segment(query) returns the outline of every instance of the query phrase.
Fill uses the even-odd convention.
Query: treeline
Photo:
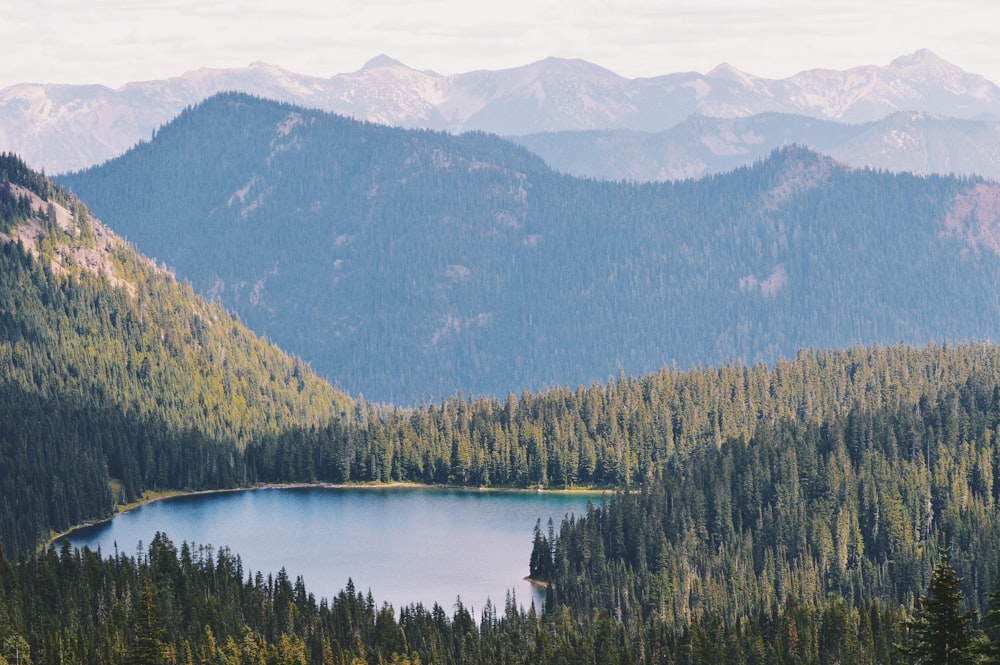
[[[111,516],[116,504],[137,500],[143,491],[153,488],[231,488],[247,483],[246,469],[231,442],[214,440],[193,428],[177,430],[158,419],[144,420],[124,414],[120,410],[65,396],[48,398],[6,384],[0,387],[0,401],[5,413],[0,418],[0,544],[8,556],[31,551],[52,534],[85,522]]]
[[[995,359],[970,349],[876,352],[869,362],[839,366],[855,376],[872,379],[864,402],[849,394],[819,393],[841,404],[821,418],[812,418],[804,401],[802,413],[765,417],[748,437],[724,437],[719,446],[705,446],[667,464],[654,482],[550,529],[536,528],[530,574],[549,583],[551,604],[576,613],[600,609],[620,618],[630,635],[665,629],[678,633],[694,622],[703,627],[716,625],[704,644],[721,655],[717,662],[746,662],[774,641],[740,630],[757,622],[762,607],[802,608],[821,617],[808,628],[795,621],[801,646],[820,642],[819,663],[833,653],[854,654],[842,662],[888,662],[869,655],[893,639],[891,623],[872,628],[871,606],[913,608],[943,547],[950,547],[950,561],[961,576],[966,608],[985,616],[988,594],[1000,583],[1000,527],[996,507],[1000,492],[1000,401]],[[919,363],[878,362],[908,355]],[[836,617],[836,629],[824,618],[832,611]],[[795,391],[808,396],[808,382]],[[725,645],[736,649],[722,657]]]
[[[924,347],[861,347],[840,351],[806,351],[770,366],[737,364],[684,371],[668,369],[643,377],[619,379],[572,390],[563,388],[496,399],[457,397],[411,409],[355,404],[322,384],[301,364],[260,343],[215,307],[191,297],[185,286],[148,274],[133,273],[130,283],[142,284],[136,295],[87,272],[61,277],[16,244],[7,243],[1,253],[0,365],[13,400],[27,401],[40,414],[91,412],[88,417],[65,416],[65,432],[90,419],[110,419],[103,426],[75,429],[93,440],[90,449],[106,451],[95,458],[123,487],[116,500],[132,500],[146,489],[199,489],[259,482],[364,482],[407,481],[481,486],[550,487],[637,487],[728,442],[749,442],[763,425],[790,421],[810,430],[839,426],[849,414],[934,413],[951,407],[947,396],[974,385],[981,403],[998,384],[997,347],[987,344]],[[992,415],[977,412],[974,429],[948,417],[917,445],[907,431],[896,436],[925,451],[940,438],[952,446],[960,440],[981,441]],[[38,513],[29,527],[7,525],[0,532],[9,553],[30,548],[48,529],[28,539],[10,534],[37,531],[42,524],[64,529],[65,520]],[[40,496],[29,505],[56,505],[46,471],[30,484],[17,483],[16,465],[8,465],[12,485]],[[3,419],[10,438],[29,442],[34,435],[34,422],[9,409]],[[908,515],[918,515],[914,496],[906,495]]]
[[[960,608],[961,594],[948,597],[957,581],[946,559],[938,562],[919,610],[913,614],[876,600],[863,600],[856,608],[832,594],[817,605],[801,602],[793,596],[756,607],[740,622],[729,622],[713,611],[701,612],[678,629],[654,614],[641,620],[599,607],[575,611],[550,599],[544,612],[532,606],[526,609],[510,594],[501,606],[488,602],[477,617],[458,600],[450,611],[436,603],[429,608],[417,603],[395,609],[358,590],[350,579],[335,597],[316,599],[300,577],[294,579],[283,569],[274,575],[244,570],[239,558],[226,549],[183,543],[179,548],[166,536],[158,533],[147,547],[134,555],[51,548],[17,564],[0,556],[0,663],[89,663],[105,665],[189,665],[195,663],[291,665],[303,664],[412,665],[420,663],[501,665],[591,663],[595,665],[641,664],[712,665],[719,663],[829,665],[840,663],[891,665],[908,663],[912,653],[941,651],[930,636],[962,634],[967,641],[954,645],[968,661],[996,654],[997,605],[983,622]],[[921,635],[921,624],[933,628]]]
[[[55,226],[56,220],[51,216],[54,209],[51,204],[57,203],[71,211],[79,230],[76,240],[92,238],[90,224],[89,212],[84,204],[56,183],[30,168],[16,154],[0,151],[0,232],[8,233],[22,223],[30,221],[34,217],[40,217],[45,221],[47,226]],[[36,197],[39,205],[36,209],[33,197]]]
[[[285,436],[247,449],[255,471],[298,479],[379,480],[541,484],[614,483],[634,489],[576,519],[538,530],[530,567],[531,575],[550,584],[549,608],[575,620],[597,610],[619,621],[625,647],[680,660],[679,647],[698,662],[893,662],[901,656],[890,647],[901,639],[899,623],[925,588],[941,547],[949,545],[968,608],[984,615],[987,593],[1000,583],[1000,524],[996,512],[1000,485],[1000,348],[987,344],[951,346],[857,348],[831,352],[807,351],[771,367],[734,365],[681,372],[674,370],[572,390],[558,389],[499,400],[457,398],[411,410],[364,411],[369,421]]]
[[[1000,581],[1000,536],[996,511],[1000,488],[1000,347],[990,344],[866,347],[835,351],[808,350],[776,363],[662,371],[574,389],[559,388],[498,399],[456,397],[410,409],[354,403],[238,323],[118,243],[103,255],[111,274],[73,262],[74,240],[51,223],[45,232],[59,243],[51,258],[11,240],[0,249],[0,520],[4,551],[27,553],[53,529],[111,513],[114,501],[131,500],[147,489],[193,489],[288,481],[409,481],[491,486],[547,487],[602,486],[632,490],[578,518],[536,533],[530,573],[550,585],[548,609],[542,618],[512,606],[477,621],[459,608],[450,619],[440,610],[401,610],[398,618],[349,591],[342,599],[356,616],[347,634],[296,620],[325,611],[288,580],[265,582],[203,556],[188,563],[163,540],[144,562],[117,555],[107,565],[91,555],[50,551],[5,569],[3,638],[20,636],[47,661],[59,654],[92,662],[118,662],[142,649],[163,647],[176,662],[234,659],[294,662],[300,646],[311,662],[391,661],[393,656],[437,662],[577,662],[589,653],[595,662],[810,662],[893,662],[900,622],[926,584],[940,546],[949,546],[970,608],[983,614],[986,594]],[[66,611],[68,627],[53,616],[75,602],[58,595],[95,569],[103,579],[118,579],[105,565],[124,567],[133,580],[96,594],[97,623],[116,631],[99,647],[80,614]],[[210,574],[236,580],[217,606],[208,606],[216,591],[194,581]],[[173,571],[171,592],[151,582],[159,561]],[[33,570],[48,581],[14,593]]]
[[[1000,523],[996,515],[1000,486],[1000,350],[991,344],[953,346],[873,347],[827,352],[810,351],[770,367],[737,365],[680,372],[673,370],[569,391],[560,389],[505,400],[455,399],[409,411],[365,412],[369,420],[288,434],[247,448],[249,473],[302,481],[412,481],[557,487],[592,484],[636,489],[543,537],[531,574],[553,584],[554,600],[577,612],[598,606],[624,619],[655,616],[677,630],[703,613],[714,613],[729,627],[790,596],[807,607],[823,607],[829,596],[843,599],[853,611],[875,598],[891,607],[910,606],[926,583],[940,546],[949,545],[971,607],[982,613],[985,593],[1000,581]]]
[[[772,366],[735,364],[684,371],[665,369],[650,375],[571,389],[561,388],[498,399],[456,397],[410,410],[359,404],[358,419],[264,438],[250,445],[247,456],[260,479],[278,477],[302,481],[412,481],[492,486],[549,487],[595,486],[628,488],[639,486],[730,442],[748,442],[761,431],[774,431],[777,423],[794,423],[811,432],[846,426],[849,415],[907,413],[939,418],[932,435],[953,444],[982,439],[994,416],[986,407],[1000,383],[1000,348],[987,343],[955,346],[895,347],[863,347],[834,351],[806,351]],[[976,395],[972,422],[948,417],[953,402],[973,390]],[[908,431],[902,440],[913,443]]]

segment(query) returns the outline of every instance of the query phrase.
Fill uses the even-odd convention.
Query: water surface
[[[301,574],[308,590],[318,598],[334,596],[352,579],[357,590],[371,593],[379,606],[385,601],[396,607],[419,602],[430,608],[436,601],[450,613],[458,597],[478,614],[488,597],[502,610],[507,592],[512,590],[521,606],[533,601],[540,610],[542,597],[526,580],[534,526],[540,518],[544,529],[551,517],[557,526],[566,514],[583,514],[588,501],[600,502],[599,496],[567,493],[485,491],[430,488],[326,488],[312,487],[253,490],[177,497],[148,504],[105,523],[73,532],[68,538],[74,546],[133,554],[140,542],[146,547],[157,532],[164,532],[179,549],[182,543],[228,547],[242,559],[245,574],[258,571],[274,574],[284,567],[292,580]]]

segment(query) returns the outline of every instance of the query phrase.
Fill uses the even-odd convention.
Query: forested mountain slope
[[[156,647],[170,663],[260,658],[267,662],[287,662],[598,663],[754,664],[911,663],[894,645],[906,641],[906,623],[945,544],[961,578],[962,609],[982,613],[1000,578],[1000,523],[995,515],[1000,485],[1000,347],[980,345],[871,348],[801,353],[772,367],[732,365],[681,372],[670,370],[570,391],[558,389],[501,401],[452,399],[440,405],[351,423],[331,447],[327,430],[290,433],[272,461],[292,473],[296,463],[318,470],[345,450],[377,443],[362,469],[396,458],[435,459],[441,446],[452,446],[454,465],[468,454],[474,468],[500,475],[504,450],[555,477],[559,468],[588,458],[587,445],[631,468],[642,489],[618,495],[560,526],[539,525],[528,571],[552,584],[544,613],[519,610],[515,599],[482,608],[478,618],[458,602],[451,616],[439,606],[390,608],[348,586],[333,598],[316,600],[291,570],[266,578],[245,570],[231,552],[173,543],[161,534],[134,558],[120,553],[101,563],[94,554],[51,550],[16,567],[0,559],[0,633],[25,644],[37,661],[132,662],[137,652]],[[268,445],[247,448],[248,468],[262,468]]]
[[[984,618],[989,593],[1000,587],[1000,524],[995,507],[1000,494],[1000,356],[995,346],[871,349],[800,355],[792,362],[779,362],[772,370],[731,368],[685,376],[692,407],[700,407],[703,434],[715,437],[715,443],[677,452],[641,493],[621,494],[581,518],[565,520],[557,531],[537,529],[531,575],[551,583],[549,611],[560,605],[576,615],[597,610],[616,616],[647,654],[671,649],[664,635],[690,635],[694,662],[890,662],[903,654],[888,648],[901,626],[872,611],[879,606],[912,610],[945,546],[961,579],[962,608]],[[626,404],[647,404],[651,398],[614,400]],[[668,406],[673,423],[685,422]]]
[[[154,265],[93,218],[83,204],[28,168],[16,157],[0,154],[0,415],[0,538],[8,553],[30,548],[51,529],[60,529],[111,513],[115,500],[134,500],[143,489],[224,487],[246,482],[239,454],[252,440],[296,427],[324,424],[353,411],[353,401],[315,376],[306,365],[258,338],[220,307],[194,295],[190,287]],[[121,482],[115,497],[108,482],[113,478]]]
[[[860,343],[990,338],[1000,326],[1000,306],[992,289],[1000,278],[997,232],[999,187],[974,180],[851,170],[803,149],[786,148],[751,166],[704,180],[638,185],[583,180],[557,174],[527,152],[495,137],[393,129],[229,93],[189,109],[145,144],[104,165],[62,179],[118,231],[189,280],[197,291],[236,310],[244,321],[356,395],[404,404],[426,397],[468,393],[500,395],[556,385],[585,384],[616,375],[649,373],[664,365],[770,360],[805,347],[823,348]]]

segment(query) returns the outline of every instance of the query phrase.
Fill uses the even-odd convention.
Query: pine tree
[[[961,580],[948,562],[949,548],[942,548],[939,562],[932,573],[927,593],[920,596],[913,620],[905,622],[911,637],[909,644],[900,647],[903,652],[913,658],[913,662],[922,665],[970,665],[975,662],[974,654],[975,649],[970,626],[975,618],[972,612],[960,612],[964,598],[959,588]]]
[[[985,614],[986,638],[979,646],[979,650],[985,658],[984,665],[1000,665],[1000,587],[987,594],[988,604]]]
[[[135,629],[136,633],[135,642],[126,659],[127,665],[163,665],[166,661],[164,654],[164,641],[165,631],[160,621],[150,587],[144,589],[143,595],[136,613]]]

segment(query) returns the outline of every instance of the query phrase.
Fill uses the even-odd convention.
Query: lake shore
[[[130,512],[148,504],[175,498],[263,490],[312,488],[327,489],[369,489],[373,490],[396,489],[443,489],[486,492],[537,493],[551,493],[601,496],[621,490],[582,487],[576,488],[520,488],[469,486],[394,481],[386,483],[329,483],[325,482],[307,483],[260,483],[255,485],[241,487],[203,490],[171,490],[160,492],[152,491],[144,492],[140,499],[126,504],[116,504],[114,514],[103,519],[89,521],[75,525],[64,531],[50,535],[49,539],[38,547],[38,551],[43,551],[78,530],[110,522],[117,516]]]

